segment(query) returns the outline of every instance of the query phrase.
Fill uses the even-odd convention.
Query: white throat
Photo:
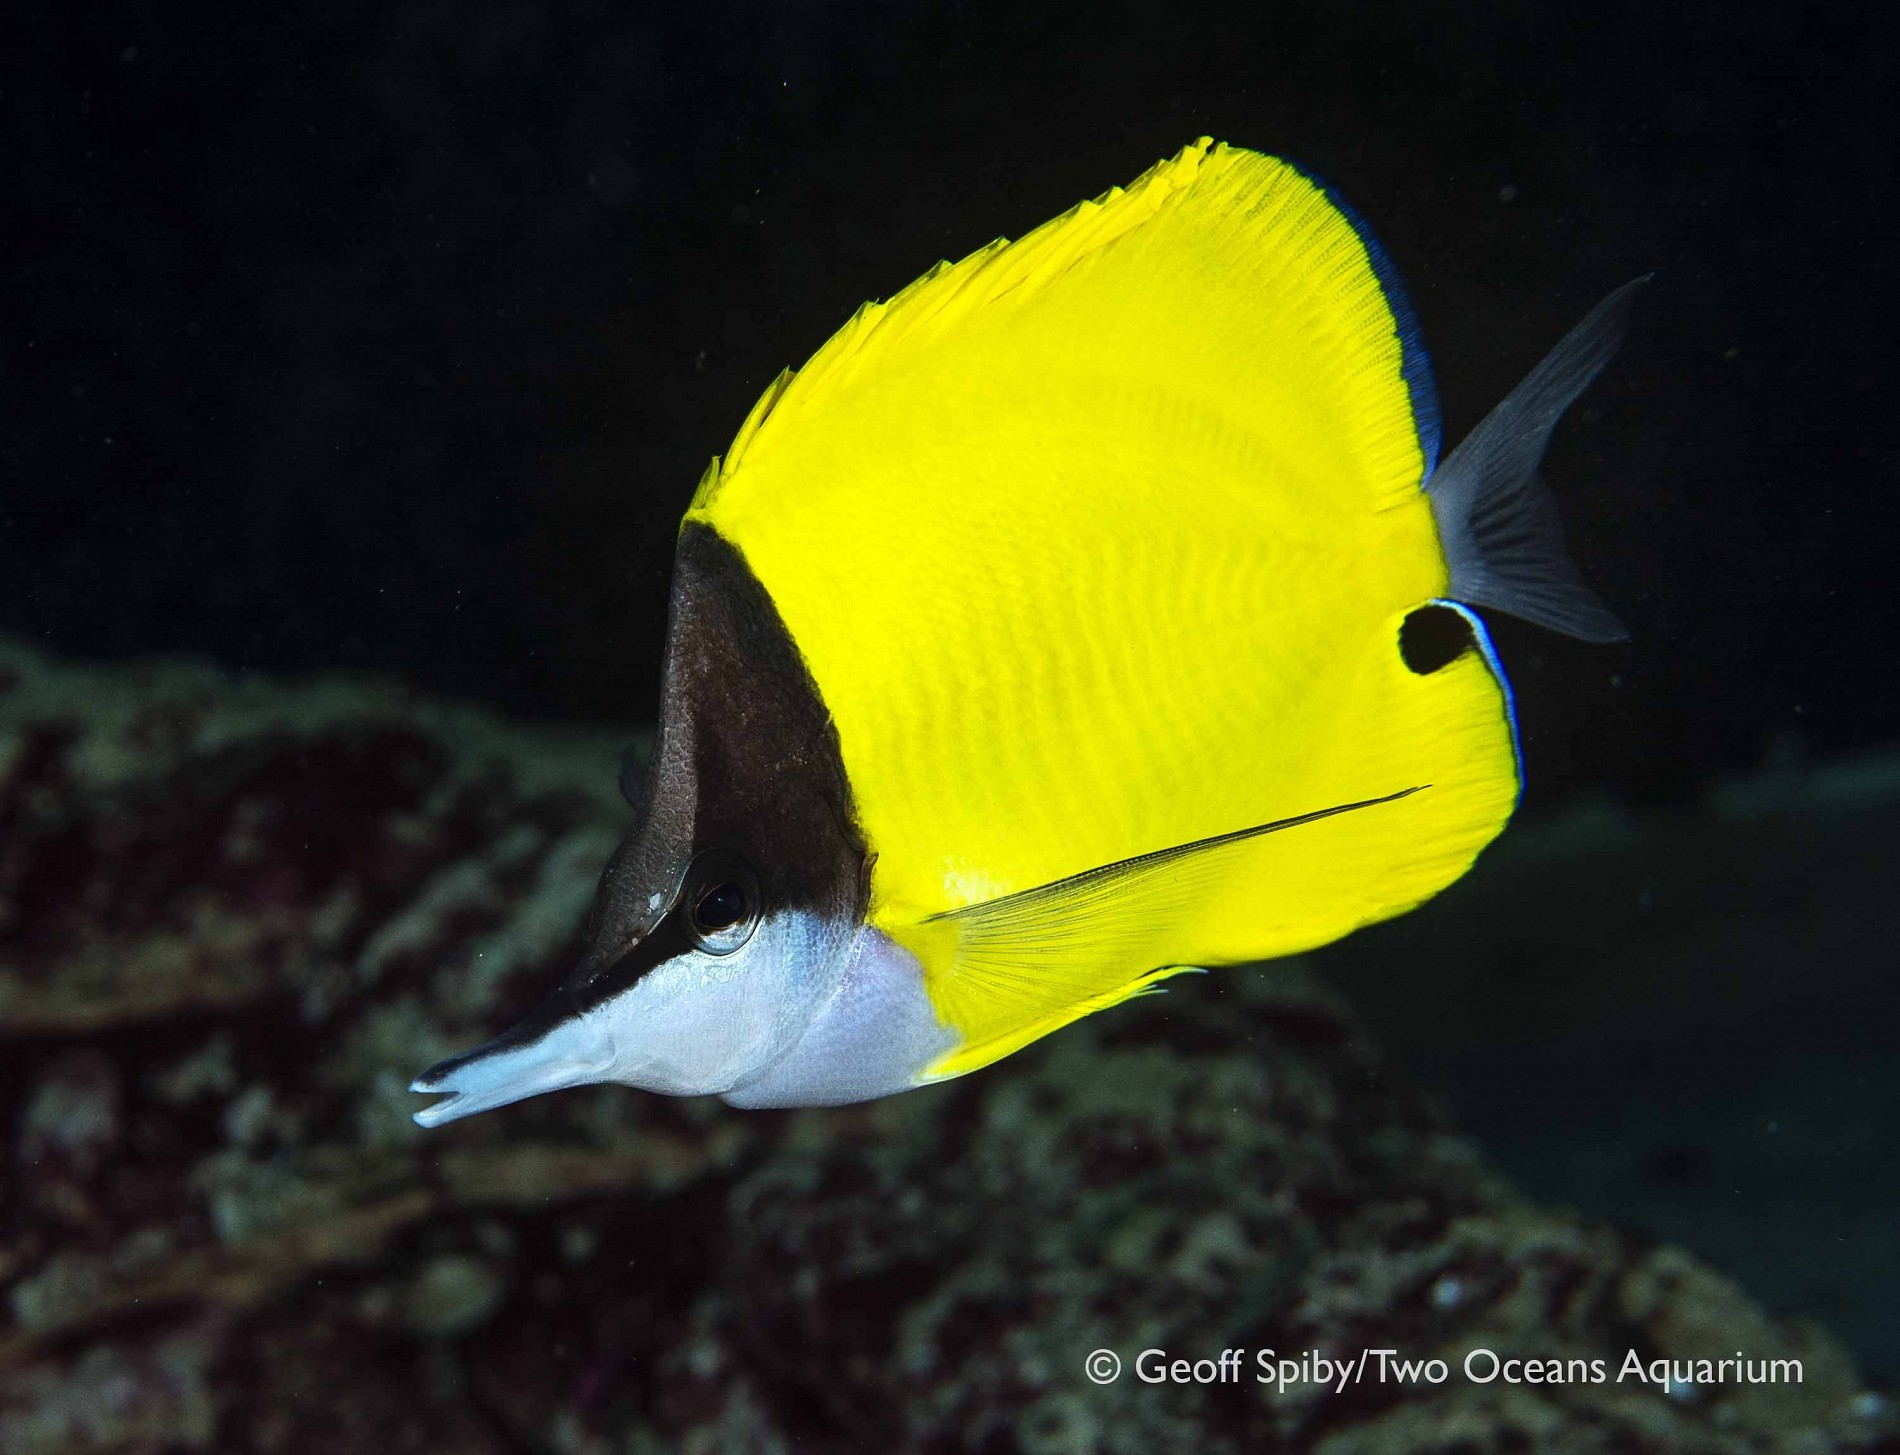
[[[875,928],[858,926],[838,983],[794,1045],[758,1075],[722,1095],[730,1105],[749,1108],[833,1105],[873,1099],[917,1086],[923,1070],[957,1044],[958,1035],[938,1018],[925,989],[921,965],[909,951]]]

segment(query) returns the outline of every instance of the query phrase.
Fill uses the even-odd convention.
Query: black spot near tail
[[[1476,645],[1472,625],[1461,613],[1447,606],[1433,604],[1418,608],[1405,618],[1399,631],[1399,649],[1407,668],[1418,675],[1429,675],[1450,664]]]

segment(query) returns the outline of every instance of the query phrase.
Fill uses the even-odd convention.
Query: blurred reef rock
[[[1299,963],[1210,977],[1074,1027],[986,1074],[862,1108],[749,1114],[605,1088],[560,1094],[425,1135],[408,1120],[414,1071],[507,1023],[555,973],[626,815],[615,791],[618,740],[504,723],[370,681],[265,682],[179,662],[76,668],[0,642],[0,1094],[7,1140],[0,1207],[0,1449],[12,1455],[100,1451],[1001,1452],[1805,1451],[1893,1448],[1895,1416],[1823,1329],[1770,1317],[1737,1286],[1684,1252],[1607,1223],[1530,1203],[1382,1052],[1328,984]],[[1195,1358],[1267,1348],[1347,1355],[1379,1346],[1453,1365],[1444,1384],[1266,1385],[1090,1383],[1083,1362],[1097,1348]],[[1541,1358],[1800,1358],[1802,1384],[1666,1390],[1644,1383],[1474,1384],[1456,1366],[1477,1348]]]

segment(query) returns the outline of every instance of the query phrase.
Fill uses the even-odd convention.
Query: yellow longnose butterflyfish
[[[431,1126],[557,1088],[606,1082],[757,1107],[867,1100],[975,1070],[1181,971],[1289,956],[1414,907],[1459,878],[1512,814],[1521,784],[1511,691],[1474,606],[1494,608],[1589,641],[1623,634],[1568,560],[1538,466],[1552,426],[1615,350],[1635,283],[1606,298],[1442,463],[1431,371],[1392,266],[1362,223],[1326,187],[1284,160],[1206,140],[1014,241],[1000,240],[859,311],[799,371],[778,377],[701,480],[678,533],[657,737],[630,833],[604,872],[578,966],[525,1023],[419,1077],[413,1089],[442,1097],[415,1115]]]

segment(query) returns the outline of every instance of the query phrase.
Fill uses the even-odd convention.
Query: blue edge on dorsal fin
[[[1414,308],[1394,263],[1364,218],[1329,184],[1295,160],[1287,164],[1318,189],[1352,227],[1365,248],[1375,276],[1392,313],[1401,349],[1401,372],[1409,394],[1414,423],[1424,461],[1421,489],[1436,468],[1442,445],[1442,417],[1434,376]]]

